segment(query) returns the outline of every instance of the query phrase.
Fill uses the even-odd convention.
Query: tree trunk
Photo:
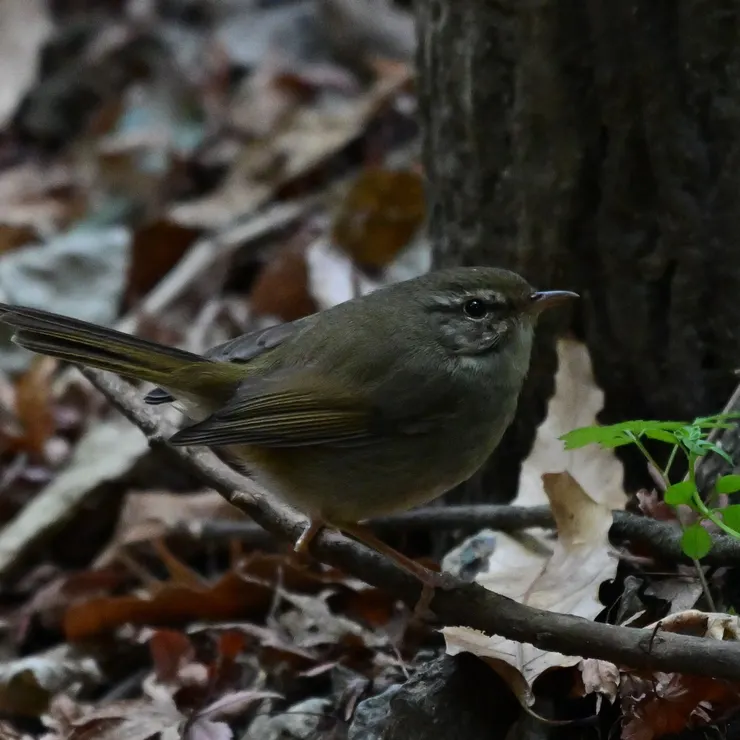
[[[606,393],[603,422],[637,418],[687,419],[721,410],[737,382],[732,370],[740,366],[740,155],[740,3],[735,0],[631,0],[418,0],[420,104],[431,212],[431,230],[437,265],[491,263],[518,270],[538,288],[574,289],[583,297],[574,313],[546,324],[539,333],[532,371],[523,391],[518,417],[490,464],[483,489],[468,488],[464,498],[478,498],[494,484],[504,498],[512,495],[518,475],[518,464],[528,451],[552,387],[554,332],[568,327],[588,343],[597,380]],[[628,479],[636,486],[640,478],[634,471]]]

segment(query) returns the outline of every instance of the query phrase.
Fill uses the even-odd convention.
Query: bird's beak
[[[555,290],[553,291],[539,291],[532,294],[531,299],[531,311],[538,315],[543,311],[572,299],[579,298],[579,296],[576,292]]]

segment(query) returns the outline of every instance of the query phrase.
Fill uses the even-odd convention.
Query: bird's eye
[[[471,299],[464,304],[463,309],[467,316],[474,319],[479,319],[485,317],[488,312],[488,307],[486,303],[479,299]]]

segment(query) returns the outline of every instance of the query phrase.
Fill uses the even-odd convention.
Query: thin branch
[[[653,635],[651,630],[607,625],[568,615],[549,612],[524,605],[473,584],[463,584],[450,590],[437,589],[429,607],[445,625],[462,625],[563,654],[602,659],[636,668],[681,672],[736,680],[740,679],[740,644],[663,632]],[[165,438],[171,430],[162,425],[137,396],[133,388],[121,380],[93,370],[83,369],[84,374],[122,413],[145,433],[153,446],[176,459],[265,529],[294,541],[306,522],[298,513],[278,505],[250,482],[225,466],[210,451],[171,447]],[[312,544],[312,552],[323,561],[341,568],[372,585],[385,589],[412,605],[420,598],[420,584],[381,555],[335,532],[323,531]]]
[[[378,535],[424,531],[430,532],[456,530],[471,532],[486,528],[507,532],[513,532],[532,527],[552,528],[555,524],[548,506],[525,507],[510,505],[493,505],[482,504],[423,508],[371,520],[369,524]],[[682,530],[670,522],[662,521],[619,510],[613,512],[614,522],[610,530],[610,538],[616,542],[627,541],[638,544],[653,556],[672,562],[691,564],[692,560],[685,555],[681,546]],[[261,544],[266,542],[264,529],[251,522],[226,519],[192,520],[175,523],[170,531],[171,535],[184,535],[205,540],[237,539],[244,542]],[[740,540],[721,534],[714,534],[712,551],[701,560],[704,566],[740,566]]]

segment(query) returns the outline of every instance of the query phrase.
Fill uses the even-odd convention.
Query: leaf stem
[[[676,456],[680,446],[680,444],[676,443],[673,448],[671,452],[664,471],[664,475],[667,480],[668,475]]]
[[[698,512],[704,517],[710,520],[718,527],[726,533],[738,539],[738,532],[725,524],[721,517],[718,517],[716,513],[705,504],[700,495],[696,486],[695,467],[697,456],[692,453],[688,453],[689,467],[689,478],[694,488],[692,495],[692,500]]]
[[[666,488],[670,487],[671,483],[666,473],[661,468],[654,459],[643,443],[642,443],[637,435],[630,433],[635,444],[649,463],[656,471],[661,478]]]

